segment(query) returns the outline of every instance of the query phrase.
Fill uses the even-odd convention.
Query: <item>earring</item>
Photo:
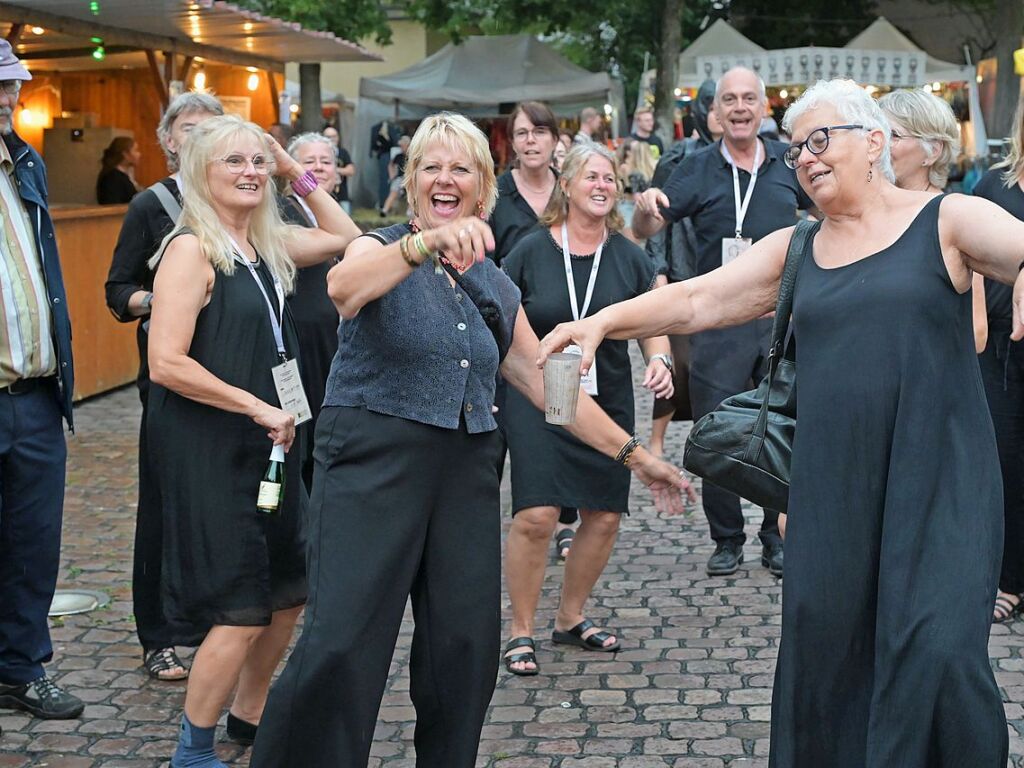
[[[476,207],[476,212],[478,217],[483,220],[486,220],[486,215],[482,201],[478,201]]]
[[[867,178],[868,183],[872,183],[871,182],[873,178],[873,169],[869,167]]]

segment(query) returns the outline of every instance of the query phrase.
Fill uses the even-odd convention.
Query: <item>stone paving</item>
[[[703,569],[710,549],[701,513],[687,519],[658,517],[646,492],[634,490],[633,515],[625,520],[611,561],[596,588],[588,615],[619,630],[624,649],[607,656],[554,646],[548,641],[562,567],[550,561],[540,608],[537,651],[543,674],[533,678],[511,677],[501,670],[477,765],[498,768],[759,768],[767,765],[771,687],[780,630],[781,583],[760,566],[754,511],[748,517],[747,561],[733,578],[708,578]],[[131,611],[130,578],[134,518],[136,429],[140,407],[133,387],[84,403],[77,409],[78,435],[71,439],[60,586],[102,590],[112,598],[107,608],[51,623],[56,656],[49,671],[89,704],[79,721],[43,721],[0,709],[0,768],[43,766],[59,768],[154,768],[165,765],[174,745],[185,685],[151,682],[142,671]],[[370,768],[413,768],[413,709],[407,696],[411,619],[407,614],[380,715]],[[1005,702],[1011,741],[1011,766],[1024,767],[1024,622],[993,628],[989,652]],[[248,766],[248,752],[224,741],[218,747],[222,759],[233,765]],[[680,456],[685,428],[674,424],[669,433],[669,455]],[[649,400],[640,396],[637,413],[649,414]],[[823,597],[842,609],[841,594]],[[647,434],[648,420],[638,419],[639,433]]]

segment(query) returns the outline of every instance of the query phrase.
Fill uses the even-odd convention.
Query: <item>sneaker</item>
[[[709,576],[722,576],[734,574],[743,560],[742,543],[733,541],[725,541],[717,544],[715,551],[707,562],[706,571]]]
[[[784,561],[783,546],[782,542],[773,542],[763,546],[762,551],[761,562],[764,567],[768,568],[772,575],[782,578]]]
[[[0,708],[18,709],[27,711],[39,718],[48,719],[70,719],[78,717],[83,712],[84,704],[81,700],[59,687],[44,675],[31,683],[16,685],[0,684]]]

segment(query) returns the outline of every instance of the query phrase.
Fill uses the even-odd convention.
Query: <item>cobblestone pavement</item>
[[[763,768],[767,762],[771,688],[780,628],[780,583],[759,565],[755,515],[749,515],[746,561],[734,578],[707,578],[703,566],[710,551],[705,524],[699,512],[689,519],[657,517],[645,492],[634,492],[632,516],[625,520],[611,562],[597,585],[588,615],[620,631],[624,650],[609,656],[553,647],[548,639],[562,567],[550,561],[540,609],[538,655],[543,674],[533,678],[510,677],[501,670],[477,765],[512,768]],[[130,578],[134,516],[136,432],[139,408],[134,387],[82,404],[77,411],[78,435],[71,440],[60,587],[102,590],[112,598],[105,609],[52,622],[55,659],[49,670],[88,704],[82,720],[45,722],[0,709],[0,768],[43,766],[71,768],[154,768],[165,765],[174,745],[185,685],[151,682],[142,671],[131,611]],[[413,768],[413,711],[407,695],[411,620],[407,616],[381,710],[371,768]],[[1024,766],[1024,622],[993,628],[990,651],[1010,723],[1012,766]],[[224,741],[218,746],[222,758],[233,765],[248,765],[247,751]],[[684,428],[674,424],[669,433],[669,454],[680,457]],[[842,595],[822,595],[842,611]],[[649,414],[649,401],[641,396],[637,413]],[[640,434],[647,434],[647,418],[639,418]]]

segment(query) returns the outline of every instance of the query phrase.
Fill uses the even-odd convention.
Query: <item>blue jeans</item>
[[[42,383],[24,394],[12,395],[6,390],[0,391],[0,581],[3,597],[0,601],[0,683],[17,684],[31,682],[43,674],[43,664],[51,659],[52,651],[47,618],[58,575],[65,480],[66,446],[54,379]]]

